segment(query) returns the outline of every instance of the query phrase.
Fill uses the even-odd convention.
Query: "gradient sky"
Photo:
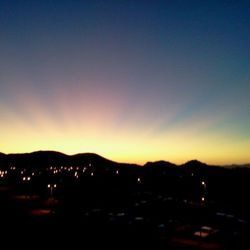
[[[250,163],[250,1],[212,1],[187,1],[99,0],[67,0],[32,0],[0,0],[0,151],[6,153],[30,152],[38,150],[55,150],[70,154],[85,152],[94,152],[113,160],[123,162],[143,163],[147,161],[164,160],[181,163],[194,158],[211,164]]]

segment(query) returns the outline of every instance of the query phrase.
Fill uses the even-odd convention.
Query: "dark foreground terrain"
[[[4,156],[0,168],[0,187],[1,249],[11,249],[16,245],[22,249],[50,248],[87,249],[110,247],[115,249],[126,248],[181,249],[250,249],[249,239],[250,233],[250,201],[249,193],[250,187],[250,173],[248,168],[239,168],[227,169],[220,167],[210,166],[196,161],[192,161],[180,166],[165,162],[148,163],[144,166],[120,164],[109,161],[99,156],[90,154],[78,155],[70,159],[66,156],[55,152],[36,152],[35,154],[15,155],[8,158]]]

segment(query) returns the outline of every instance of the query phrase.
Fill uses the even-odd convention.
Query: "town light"
[[[57,189],[57,184],[48,184],[47,186],[49,190],[50,188],[50,195],[53,199],[53,192],[56,187]]]

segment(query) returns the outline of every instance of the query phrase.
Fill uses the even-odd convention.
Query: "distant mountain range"
[[[248,164],[237,164],[225,165],[222,167],[229,168],[250,168],[250,163]]]
[[[107,159],[97,154],[93,153],[84,153],[72,155],[67,155],[60,152],[52,151],[37,151],[35,152],[19,154],[8,154],[0,153],[0,164],[9,166],[11,165],[15,166],[40,167],[54,165],[85,165],[87,164],[100,165],[108,167],[116,167],[127,166],[142,167],[136,164],[120,163]],[[195,169],[206,168],[206,167],[213,168],[219,167],[228,168],[250,168],[250,164],[237,165],[237,164],[228,165],[220,166],[211,166],[197,160],[192,160],[180,165],[174,164],[170,162],[164,161],[148,162],[142,166],[144,167],[151,168],[153,167],[158,168],[168,168],[183,167]]]
[[[24,166],[25,165],[28,167],[34,165],[38,166],[63,165],[81,165],[90,163],[94,164],[98,164],[112,165],[116,163],[114,162],[113,162],[98,155],[93,153],[87,153],[72,155],[67,155],[59,152],[53,151],[37,151],[37,152],[18,154],[6,154],[0,153],[0,163],[4,163],[10,165]]]

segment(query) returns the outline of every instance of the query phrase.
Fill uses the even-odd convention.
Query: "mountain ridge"
[[[23,162],[23,164],[28,162],[30,164],[37,163],[38,160],[40,163],[46,165],[50,163],[55,163],[59,164],[64,162],[64,164],[70,164],[70,162],[77,164],[81,163],[81,161],[85,162],[91,160],[97,163],[105,163],[105,165],[119,165],[147,167],[155,167],[159,166],[163,167],[174,167],[197,168],[211,167],[234,168],[250,168],[250,163],[243,164],[213,165],[208,164],[200,161],[196,159],[190,160],[182,164],[177,164],[167,161],[163,160],[155,161],[149,161],[142,165],[137,164],[133,163],[127,163],[117,162],[106,158],[98,154],[90,152],[81,153],[73,154],[72,155],[63,153],[58,151],[48,150],[41,150],[37,151],[23,153],[13,153],[7,154],[0,152],[0,162],[1,164],[14,162],[12,164]]]

